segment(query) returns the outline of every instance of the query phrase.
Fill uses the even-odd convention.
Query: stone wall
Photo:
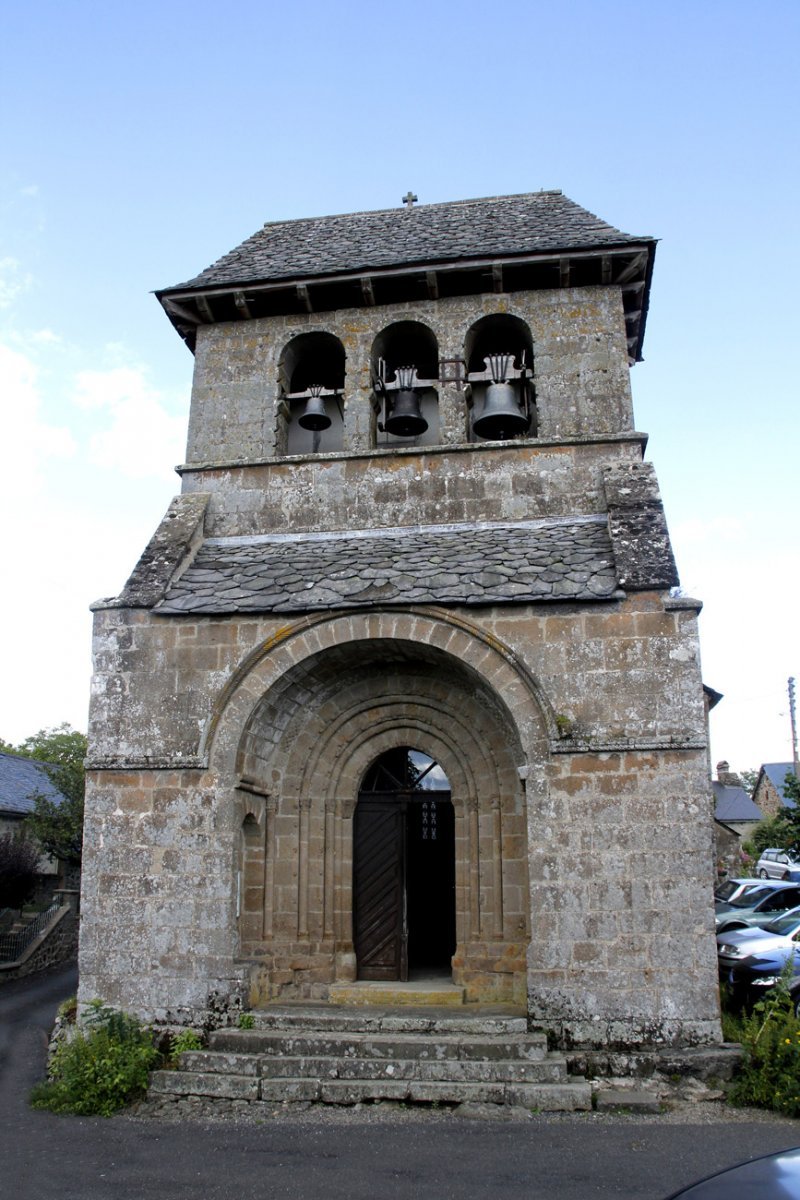
[[[350,867],[346,824],[357,794],[359,773],[388,744],[375,739],[385,728],[396,744],[414,744],[441,760],[455,781],[454,804],[462,804],[460,975],[473,999],[514,998],[526,965],[529,1012],[568,1040],[713,1040],[717,1024],[711,908],[711,851],[702,695],[699,684],[695,611],[684,603],[645,593],[609,605],[486,609],[482,614],[418,610],[305,618],[288,624],[263,618],[179,620],[119,609],[100,612],[92,737],[95,760],[125,756],[128,770],[96,770],[88,775],[87,840],[105,849],[84,872],[85,931],[82,943],[82,989],[150,1016],[201,1013],[209,990],[252,986],[256,997],[324,994],[326,982],[352,976],[347,890]],[[236,872],[248,868],[240,831],[251,813],[264,839],[274,835],[272,901],[246,875],[243,908],[236,914]],[[496,782],[484,756],[519,744]],[[505,902],[498,941],[484,938],[495,921],[499,880]],[[444,691],[427,699],[421,679],[432,667]],[[683,914],[680,937],[665,930],[663,912]],[[457,740],[465,768],[452,758],[455,712],[462,718]],[[476,796],[474,848],[469,850],[469,795]],[[269,903],[278,905],[268,938],[262,935]],[[348,695],[365,724],[347,724]],[[475,902],[480,936],[467,932]],[[499,800],[500,844],[494,824],[493,796]],[[325,836],[339,847],[327,865]],[[528,815],[516,830],[518,796]],[[475,868],[486,882],[476,889],[468,873]]]
[[[78,952],[79,930],[79,920],[75,904],[67,903],[60,909],[47,929],[37,936],[20,958],[14,962],[0,964],[0,987],[3,982],[24,977],[50,969],[74,958]]]
[[[612,435],[632,429],[632,410],[621,292],[617,287],[590,287],[437,300],[209,325],[199,327],[187,454],[188,464],[254,462],[280,454],[285,444],[278,373],[281,355],[289,340],[301,333],[330,332],[341,340],[346,354],[344,449],[349,452],[368,452],[375,447],[375,418],[369,369],[373,344],[378,334],[393,322],[414,320],[425,324],[436,336],[440,359],[463,356],[468,333],[478,319],[491,314],[510,314],[526,322],[533,338],[535,389],[541,439]],[[456,444],[468,441],[468,413],[463,392],[445,383],[438,388],[442,444]]]
[[[697,632],[698,603],[669,595],[677,579],[654,474],[642,458],[645,438],[634,431],[620,289],[591,287],[472,297],[209,325],[199,329],[184,487],[120,597],[96,606],[81,939],[81,998],[101,997],[150,1019],[198,1023],[227,999],[325,998],[330,983],[354,979],[352,824],[362,779],[381,753],[412,746],[440,763],[450,782],[455,821],[456,950],[450,967],[470,1002],[514,1001],[566,1044],[700,1043],[719,1040],[705,721]],[[412,545],[419,526],[475,527],[572,519],[602,525],[607,589],[560,601],[510,589],[500,599],[431,593],[409,605],[383,591],[360,607],[247,613],[237,611],[237,574],[263,565],[237,562],[217,587],[220,616],[155,612],[171,580],[203,574],[203,539],[312,534],[398,529]],[[453,382],[436,383],[439,445],[378,447],[370,365],[377,336],[395,321],[421,321],[436,340],[439,359],[462,358],[477,320],[496,313],[517,317],[531,332],[537,435],[499,445],[470,441],[468,395]],[[340,338],[346,357],[341,451],[287,456],[287,415],[279,383],[280,358],[293,336],[318,331]],[[581,570],[559,543],[542,569],[556,580]],[[499,536],[493,550],[508,570]]]

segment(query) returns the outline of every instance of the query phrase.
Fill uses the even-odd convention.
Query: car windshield
[[[773,889],[768,887],[762,887],[748,890],[741,895],[730,901],[731,906],[744,908],[754,906],[762,900],[773,894]]]
[[[763,926],[763,929],[774,934],[790,936],[800,927],[800,916],[795,915],[787,915],[774,919]]]
[[[742,886],[737,880],[727,880],[717,888],[715,895],[718,900],[725,901],[735,893]]]

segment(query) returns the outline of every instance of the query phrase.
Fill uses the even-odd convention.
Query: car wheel
[[[759,872],[759,874],[760,878],[764,879],[768,879],[768,874],[766,870],[762,868]]]

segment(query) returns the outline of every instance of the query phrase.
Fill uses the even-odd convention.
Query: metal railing
[[[33,941],[52,920],[62,907],[61,901],[56,901],[30,921],[21,929],[14,933],[0,934],[0,962],[16,961]]]

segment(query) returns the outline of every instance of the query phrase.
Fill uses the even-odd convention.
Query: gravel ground
[[[657,1114],[618,1112],[533,1113],[525,1109],[484,1104],[465,1104],[456,1108],[401,1104],[389,1102],[348,1106],[318,1104],[252,1105],[233,1111],[209,1105],[195,1106],[182,1101],[170,1106],[173,1112],[144,1102],[126,1112],[125,1119],[141,1122],[255,1125],[274,1124],[305,1126],[344,1126],[384,1124],[460,1124],[468,1120],[547,1125],[622,1126],[635,1124],[657,1127],[668,1125],[692,1125],[768,1124],[796,1131],[800,1137],[800,1121],[765,1110],[750,1108],[737,1108],[718,1102],[676,1102],[667,1110]]]

